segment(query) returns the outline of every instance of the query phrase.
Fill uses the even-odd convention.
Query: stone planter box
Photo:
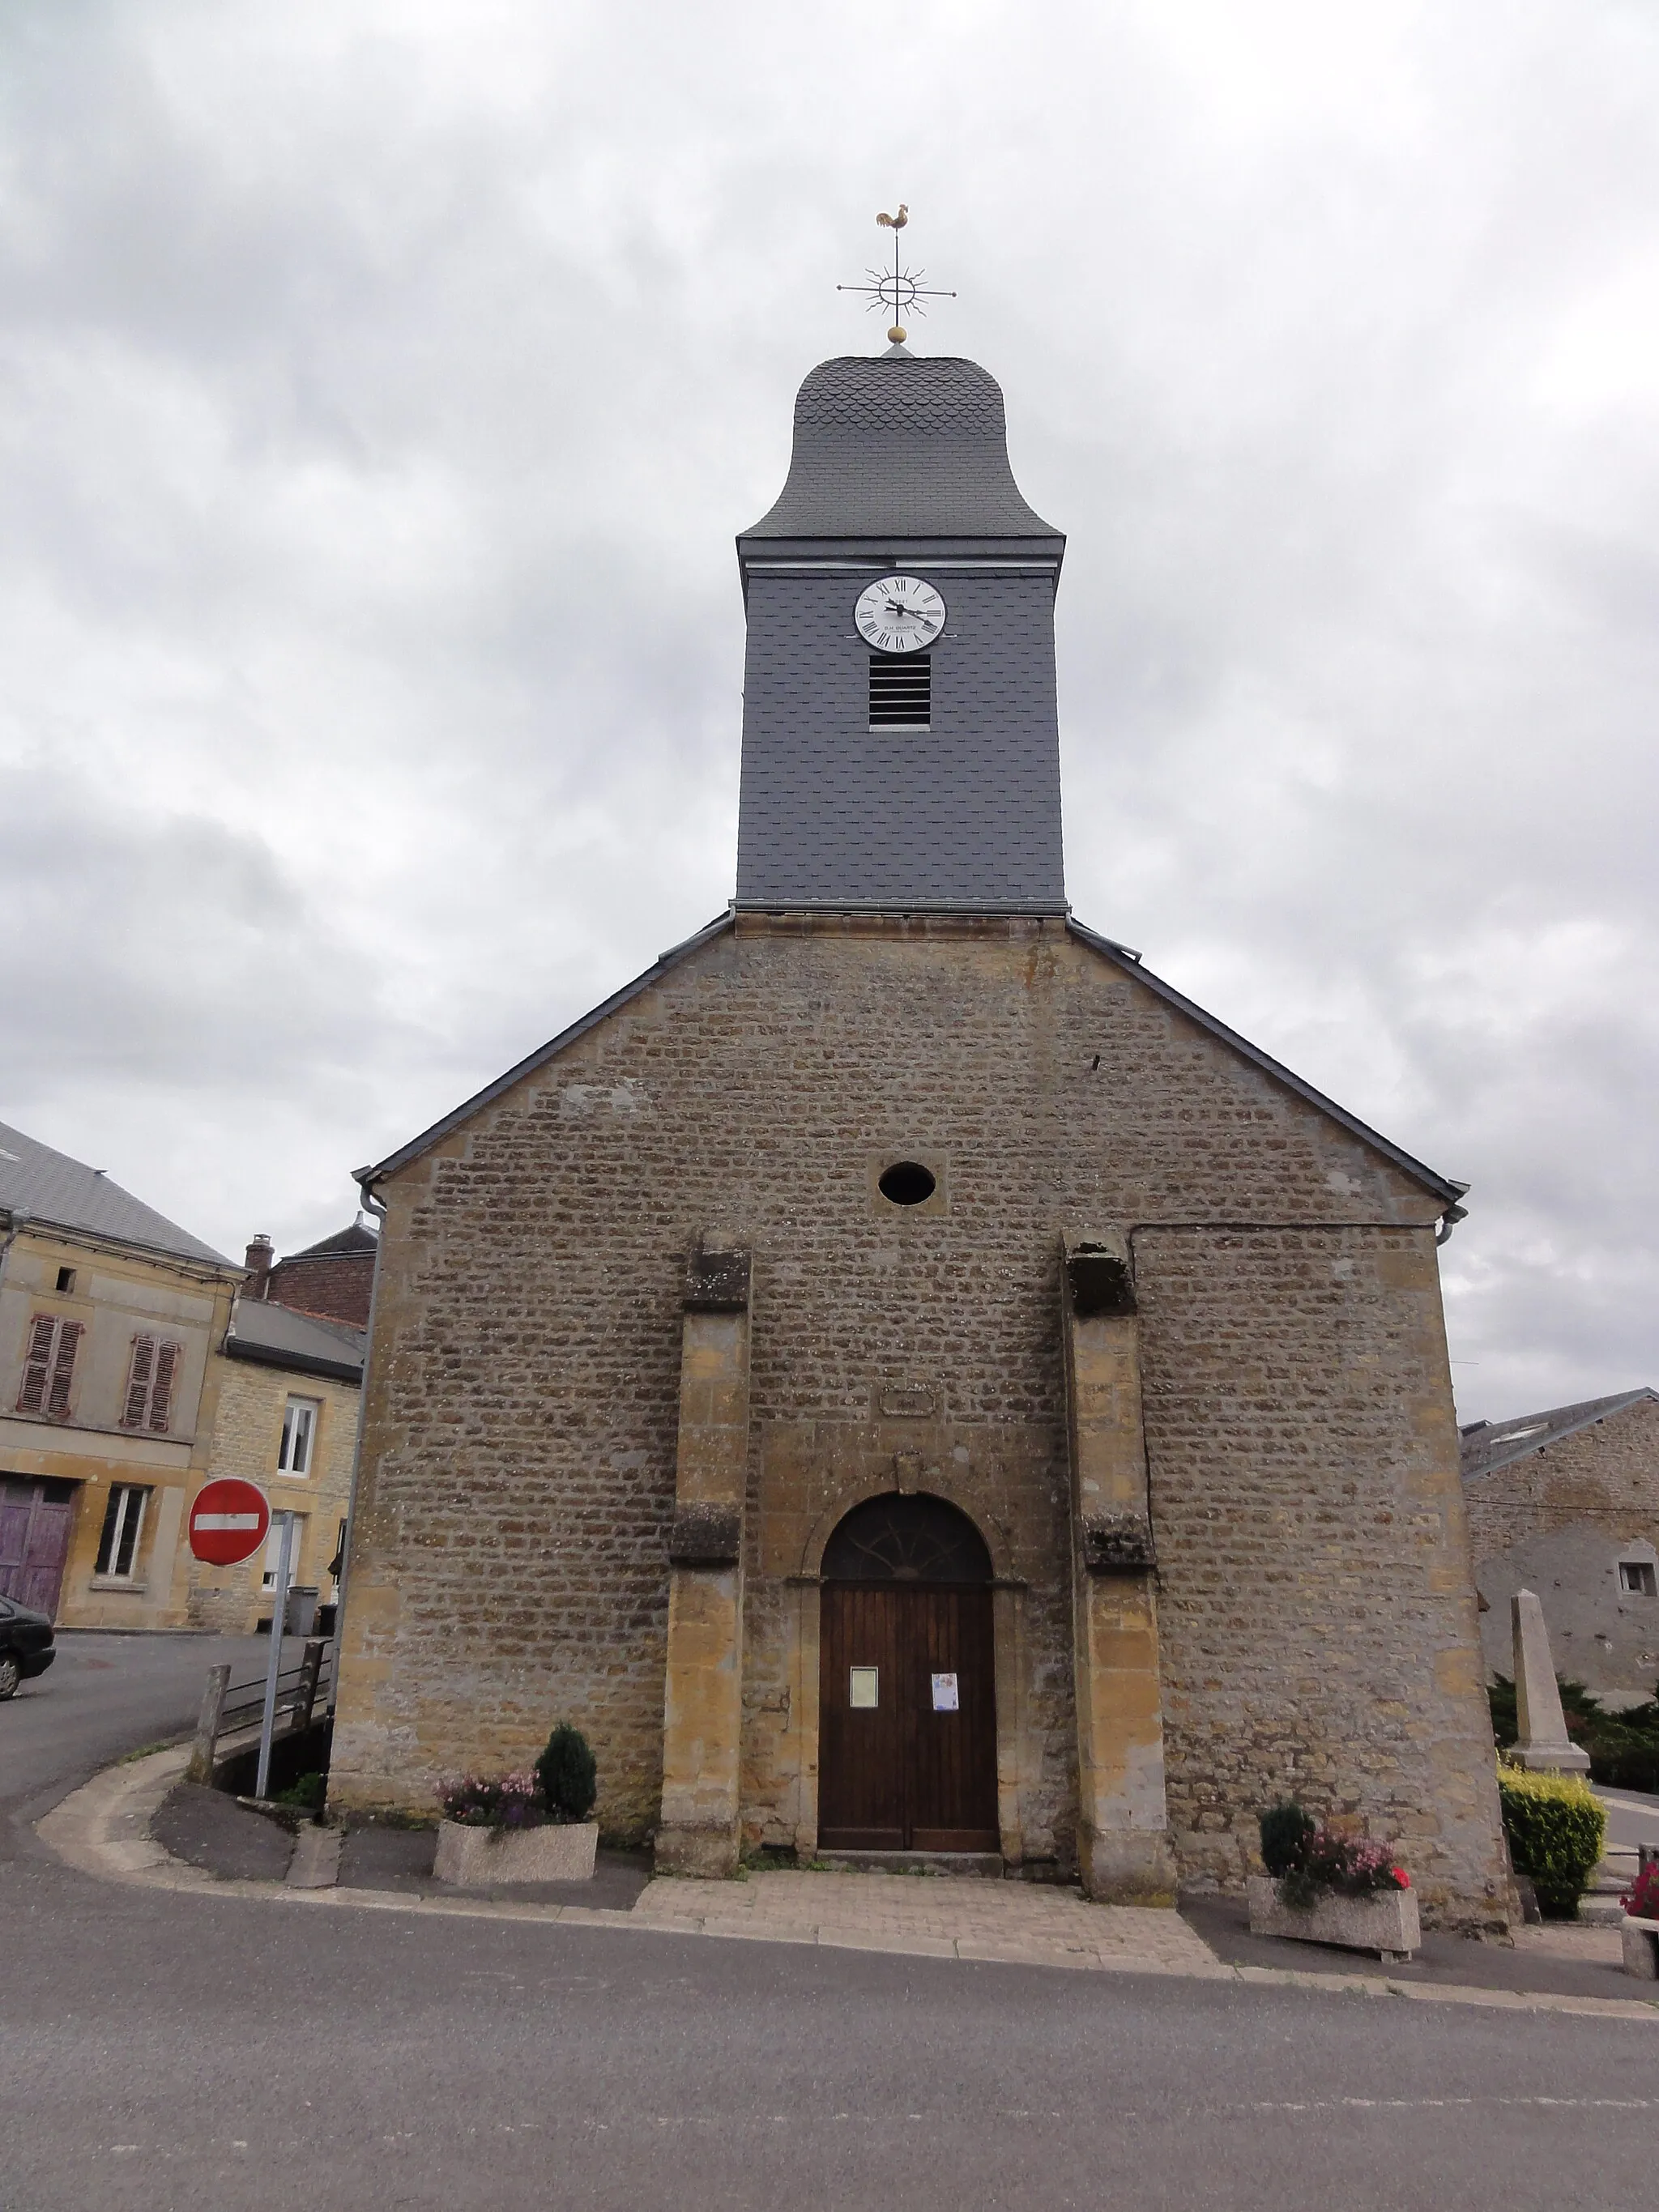
[[[1626,1916],[1621,1924],[1624,1971],[1632,1976],[1650,1981],[1659,1980],[1659,1920]]]
[[[1276,1884],[1266,1876],[1251,1876],[1246,1881],[1251,1933],[1378,1953],[1383,1961],[1402,1961],[1421,1947],[1421,1929],[1415,1891],[1392,1889],[1358,1898],[1327,1893],[1310,1911],[1297,1911],[1279,1902]]]
[[[501,1884],[586,1881],[594,1874],[599,1830],[597,1822],[556,1824],[501,1832],[447,1820],[441,1821],[434,1872],[437,1880],[460,1886],[485,1887]]]

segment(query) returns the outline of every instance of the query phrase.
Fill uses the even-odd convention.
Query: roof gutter
[[[228,1358],[361,1386],[363,1366],[255,1343],[235,1335],[234,1328],[228,1332],[222,1348],[224,1356]]]

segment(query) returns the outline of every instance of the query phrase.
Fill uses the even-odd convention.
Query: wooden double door
[[[0,1595],[55,1618],[68,1552],[75,1486],[70,1481],[0,1478]]]
[[[819,1843],[827,1849],[995,1851],[1000,1849],[997,1808],[992,1592],[986,1586],[884,1580],[826,1583],[822,1590],[821,1637]]]

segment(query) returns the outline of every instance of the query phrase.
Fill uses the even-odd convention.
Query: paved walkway
[[[1030,1884],[902,1875],[757,1872],[740,1884],[659,1878],[648,1882],[630,1907],[617,1909],[471,1895],[302,1886],[265,1880],[223,1879],[172,1856],[152,1832],[157,1811],[182,1772],[188,1753],[177,1748],[140,1756],[100,1773],[40,1820],[37,1832],[65,1863],[100,1878],[177,1892],[283,1900],[290,1905],[566,1924],[696,1937],[737,1938],[978,1961],[1218,1980],[1451,2004],[1573,2013],[1659,2024],[1659,2002],[1637,1994],[1616,1999],[1519,1988],[1420,1982],[1364,1970],[1321,1973],[1225,1961],[1179,1913],[1090,1905],[1076,1892]]]
[[[1174,1911],[1092,1905],[1074,1891],[1032,1884],[921,1875],[781,1872],[756,1873],[742,1883],[682,1879],[653,1879],[632,1909],[634,1920],[689,1932],[976,1960],[1231,1978],[1200,1937]]]

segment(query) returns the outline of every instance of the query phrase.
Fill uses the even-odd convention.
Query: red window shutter
[[[24,1413],[40,1413],[45,1408],[58,1324],[56,1316],[41,1314],[33,1317],[16,1410]]]
[[[150,1385],[155,1361],[156,1340],[153,1335],[142,1333],[134,1334],[126,1395],[120,1425],[132,1429],[144,1425],[150,1395]]]
[[[174,1341],[161,1341],[157,1351],[155,1378],[149,1419],[149,1428],[155,1432],[161,1433],[167,1431],[170,1417],[170,1403],[177,1364],[182,1354],[182,1346]]]
[[[64,1320],[59,1325],[57,1347],[52,1364],[46,1411],[50,1419],[65,1419],[69,1413],[71,1380],[79,1341],[84,1331],[84,1324],[76,1320]]]

